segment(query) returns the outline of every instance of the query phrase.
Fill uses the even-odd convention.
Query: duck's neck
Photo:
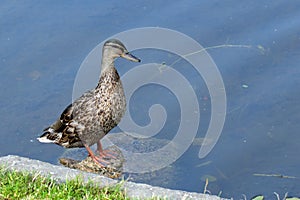
[[[115,67],[114,66],[114,60],[112,59],[113,60],[108,60],[104,61],[102,60],[101,74],[100,75],[99,82],[97,86],[97,88],[101,87],[101,85],[105,85],[112,84],[116,83],[120,81],[120,77]],[[111,64],[108,64],[109,63]]]
[[[101,71],[100,78],[104,72],[108,70],[112,70],[110,69],[114,68],[114,59],[110,57],[108,57],[104,55],[103,55],[101,63]]]

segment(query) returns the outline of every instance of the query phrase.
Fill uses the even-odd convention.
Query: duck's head
[[[111,59],[115,59],[119,57],[121,57],[134,62],[140,62],[141,60],[134,56],[130,53],[128,51],[122,42],[116,39],[110,39],[104,43],[103,50],[103,57],[106,57]]]

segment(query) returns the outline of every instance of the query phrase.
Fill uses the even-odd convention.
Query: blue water
[[[110,1],[110,3],[97,1],[64,3],[59,1],[44,2],[30,1],[22,2],[0,1],[0,61],[1,65],[0,94],[0,125],[1,129],[0,156],[14,154],[55,163],[65,149],[55,145],[45,145],[38,143],[35,139],[45,127],[55,120],[63,109],[71,102],[73,85],[77,70],[88,53],[98,44],[110,36],[129,29],[148,26],[163,27],[179,31],[191,37],[205,47],[215,46],[225,44],[260,45],[265,51],[260,51],[256,48],[219,48],[208,51],[218,67],[224,82],[227,98],[227,114],[224,128],[218,142],[211,153],[203,159],[198,158],[199,146],[193,145],[173,165],[175,172],[165,174],[172,177],[172,181],[160,181],[171,177],[154,177],[144,182],[170,188],[198,192],[203,192],[204,182],[201,177],[208,175],[215,177],[216,181],[209,182],[208,188],[213,195],[222,191],[221,196],[239,198],[244,194],[249,198],[258,194],[263,194],[270,198],[274,198],[273,191],[283,196],[287,192],[292,196],[300,196],[300,163],[299,154],[300,134],[300,109],[299,102],[300,68],[298,63],[300,55],[300,1],[253,1],[249,2],[231,1],[172,1],[159,2],[146,1],[142,3],[138,1],[125,2]],[[147,124],[149,120],[147,112],[151,104],[175,97],[171,94],[167,95],[166,89],[156,90],[150,86],[145,91],[139,90],[132,100],[130,107],[136,114],[135,118],[141,126]],[[203,108],[210,110],[210,103],[200,97],[210,97],[201,76],[195,76],[192,69],[181,71],[195,87],[201,110],[201,121],[197,137],[203,137],[207,128],[210,115],[209,111],[205,112]],[[172,112],[167,121],[163,131],[173,133],[178,126],[179,113],[177,100],[169,100],[166,108],[167,112]],[[162,54],[158,52],[137,51],[138,56],[145,62],[160,62]],[[254,176],[255,173],[262,174],[278,174],[295,177],[289,178]],[[172,63],[172,56],[163,60]],[[119,70],[122,75],[126,72],[127,68]],[[208,165],[197,165],[210,161]]]

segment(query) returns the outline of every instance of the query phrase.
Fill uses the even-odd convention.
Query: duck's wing
[[[44,128],[44,133],[38,138],[37,138],[40,142],[47,143],[54,143],[63,146],[67,148],[74,147],[82,147],[83,145],[80,139],[76,130],[76,125],[79,125],[73,121],[73,114],[74,108],[73,104],[70,104],[62,113],[59,119],[54,123],[50,126],[45,129]]]

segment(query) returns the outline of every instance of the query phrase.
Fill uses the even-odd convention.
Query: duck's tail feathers
[[[45,129],[43,134],[39,137],[37,139],[39,142],[44,143],[58,143],[62,136],[62,133],[60,132],[54,132],[56,131],[52,128],[50,127]]]

